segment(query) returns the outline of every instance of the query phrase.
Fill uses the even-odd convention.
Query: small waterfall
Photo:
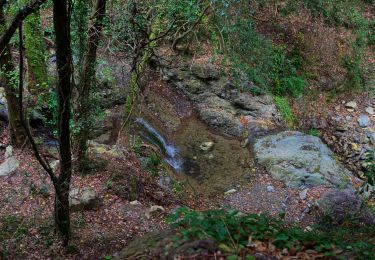
[[[149,142],[154,145],[158,147],[165,155],[164,159],[171,167],[177,171],[182,170],[183,161],[179,153],[179,149],[176,146],[169,142],[154,128],[145,120],[142,118],[136,118],[135,122],[142,128],[140,132],[141,136]]]

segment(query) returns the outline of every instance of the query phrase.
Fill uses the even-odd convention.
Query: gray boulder
[[[304,134],[300,132],[290,131],[286,131],[278,134],[265,137],[257,140],[254,146],[258,162],[266,167],[267,171],[276,179],[283,181],[287,185],[294,188],[301,188],[317,186],[325,184],[330,186],[345,187],[349,185],[350,181],[350,172],[343,167],[335,158],[331,150],[317,137]]]
[[[206,64],[196,64],[192,66],[191,70],[193,75],[200,79],[205,80],[215,80],[219,78],[220,77],[220,73],[218,69],[214,67],[214,65],[208,63]]]
[[[236,117],[232,114],[225,111],[212,108],[200,108],[199,112],[201,119],[209,126],[223,134],[239,137],[241,137],[247,132],[243,126]]]
[[[20,162],[14,157],[13,156],[8,158],[1,164],[0,165],[0,177],[3,176],[7,176],[14,172],[19,166]]]
[[[370,225],[375,224],[375,217],[371,212],[364,204],[362,199],[351,189],[345,189],[343,190],[333,190],[328,192],[321,197],[316,203],[318,209],[318,213],[324,217],[328,217],[335,224],[339,225],[346,221],[351,220],[356,220],[360,223],[366,224]]]
[[[95,189],[88,187],[90,188],[76,189],[72,189],[69,194],[69,199],[70,207],[71,211],[91,210],[97,207],[100,203],[100,199],[99,197],[94,190]]]

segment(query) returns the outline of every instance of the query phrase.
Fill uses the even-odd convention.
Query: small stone
[[[347,102],[345,105],[346,108],[349,109],[353,109],[353,110],[357,108],[357,103],[354,101],[349,101],[351,102]]]
[[[5,156],[5,158],[11,158],[9,157],[13,156],[13,147],[10,145],[6,147]]]
[[[351,149],[356,151],[360,150],[358,144],[354,143],[349,144],[351,145]]]
[[[244,139],[241,143],[241,147],[244,148],[248,145],[250,141],[249,138]]]
[[[269,192],[274,192],[274,187],[270,185],[266,187],[268,193]]]
[[[339,125],[336,127],[336,129],[337,131],[344,132],[349,130],[349,127],[347,123],[343,123]]]
[[[71,210],[74,211],[91,210],[98,206],[100,203],[100,199],[93,188],[89,187],[81,189],[80,188],[74,189],[72,189],[69,194],[69,202]]]
[[[152,206],[151,206],[149,210],[145,213],[145,216],[149,219],[152,215],[156,215],[157,213],[161,214],[159,213],[165,212],[165,210],[162,206],[154,205]]]
[[[231,189],[227,191],[223,194],[226,195],[227,195],[235,193],[237,190],[235,189]]]
[[[368,114],[373,115],[375,114],[374,109],[373,107],[367,107],[365,110]]]
[[[140,202],[137,200],[133,201],[132,201],[128,204],[133,205],[138,205],[136,206],[141,205],[142,205],[141,202]]]
[[[60,162],[59,160],[55,160],[51,162],[50,165],[51,169],[55,172],[58,170]]]
[[[301,200],[305,200],[307,197],[307,195],[308,189],[306,189],[302,190],[299,194],[299,196]]]
[[[367,115],[361,114],[358,119],[359,126],[364,128],[369,126],[371,125],[371,121],[369,117]]]
[[[203,142],[200,146],[200,150],[204,152],[208,152],[209,151],[213,148],[214,144],[214,142],[210,141],[206,142]]]

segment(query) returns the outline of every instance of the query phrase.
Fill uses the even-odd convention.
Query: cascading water
[[[181,171],[183,164],[183,160],[179,152],[179,149],[173,144],[169,142],[154,128],[145,120],[142,118],[136,118],[135,122],[141,127],[140,134],[146,140],[159,148],[165,155],[164,159],[173,169],[177,171]]]

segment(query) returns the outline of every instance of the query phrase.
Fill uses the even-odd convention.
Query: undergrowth
[[[295,126],[296,122],[296,118],[291,107],[290,107],[289,103],[287,99],[283,97],[275,96],[274,99],[275,104],[277,109],[281,115],[284,121],[288,127],[292,128]]]
[[[344,228],[340,227],[331,229],[326,231],[315,228],[308,231],[295,226],[286,226],[281,218],[274,218],[264,215],[258,215],[254,214],[246,215],[235,211],[213,210],[200,212],[189,210],[185,208],[179,208],[176,212],[169,216],[168,220],[171,226],[179,230],[179,236],[185,241],[190,241],[202,239],[209,239],[215,241],[219,246],[220,250],[233,255],[241,255],[257,241],[269,241],[279,250],[287,249],[290,252],[298,252],[308,250],[313,250],[318,253],[324,254],[325,257],[339,256],[341,254],[349,252],[357,257],[365,259],[371,259],[375,252],[374,243],[374,235],[375,227],[367,227],[354,229],[349,227]]]

